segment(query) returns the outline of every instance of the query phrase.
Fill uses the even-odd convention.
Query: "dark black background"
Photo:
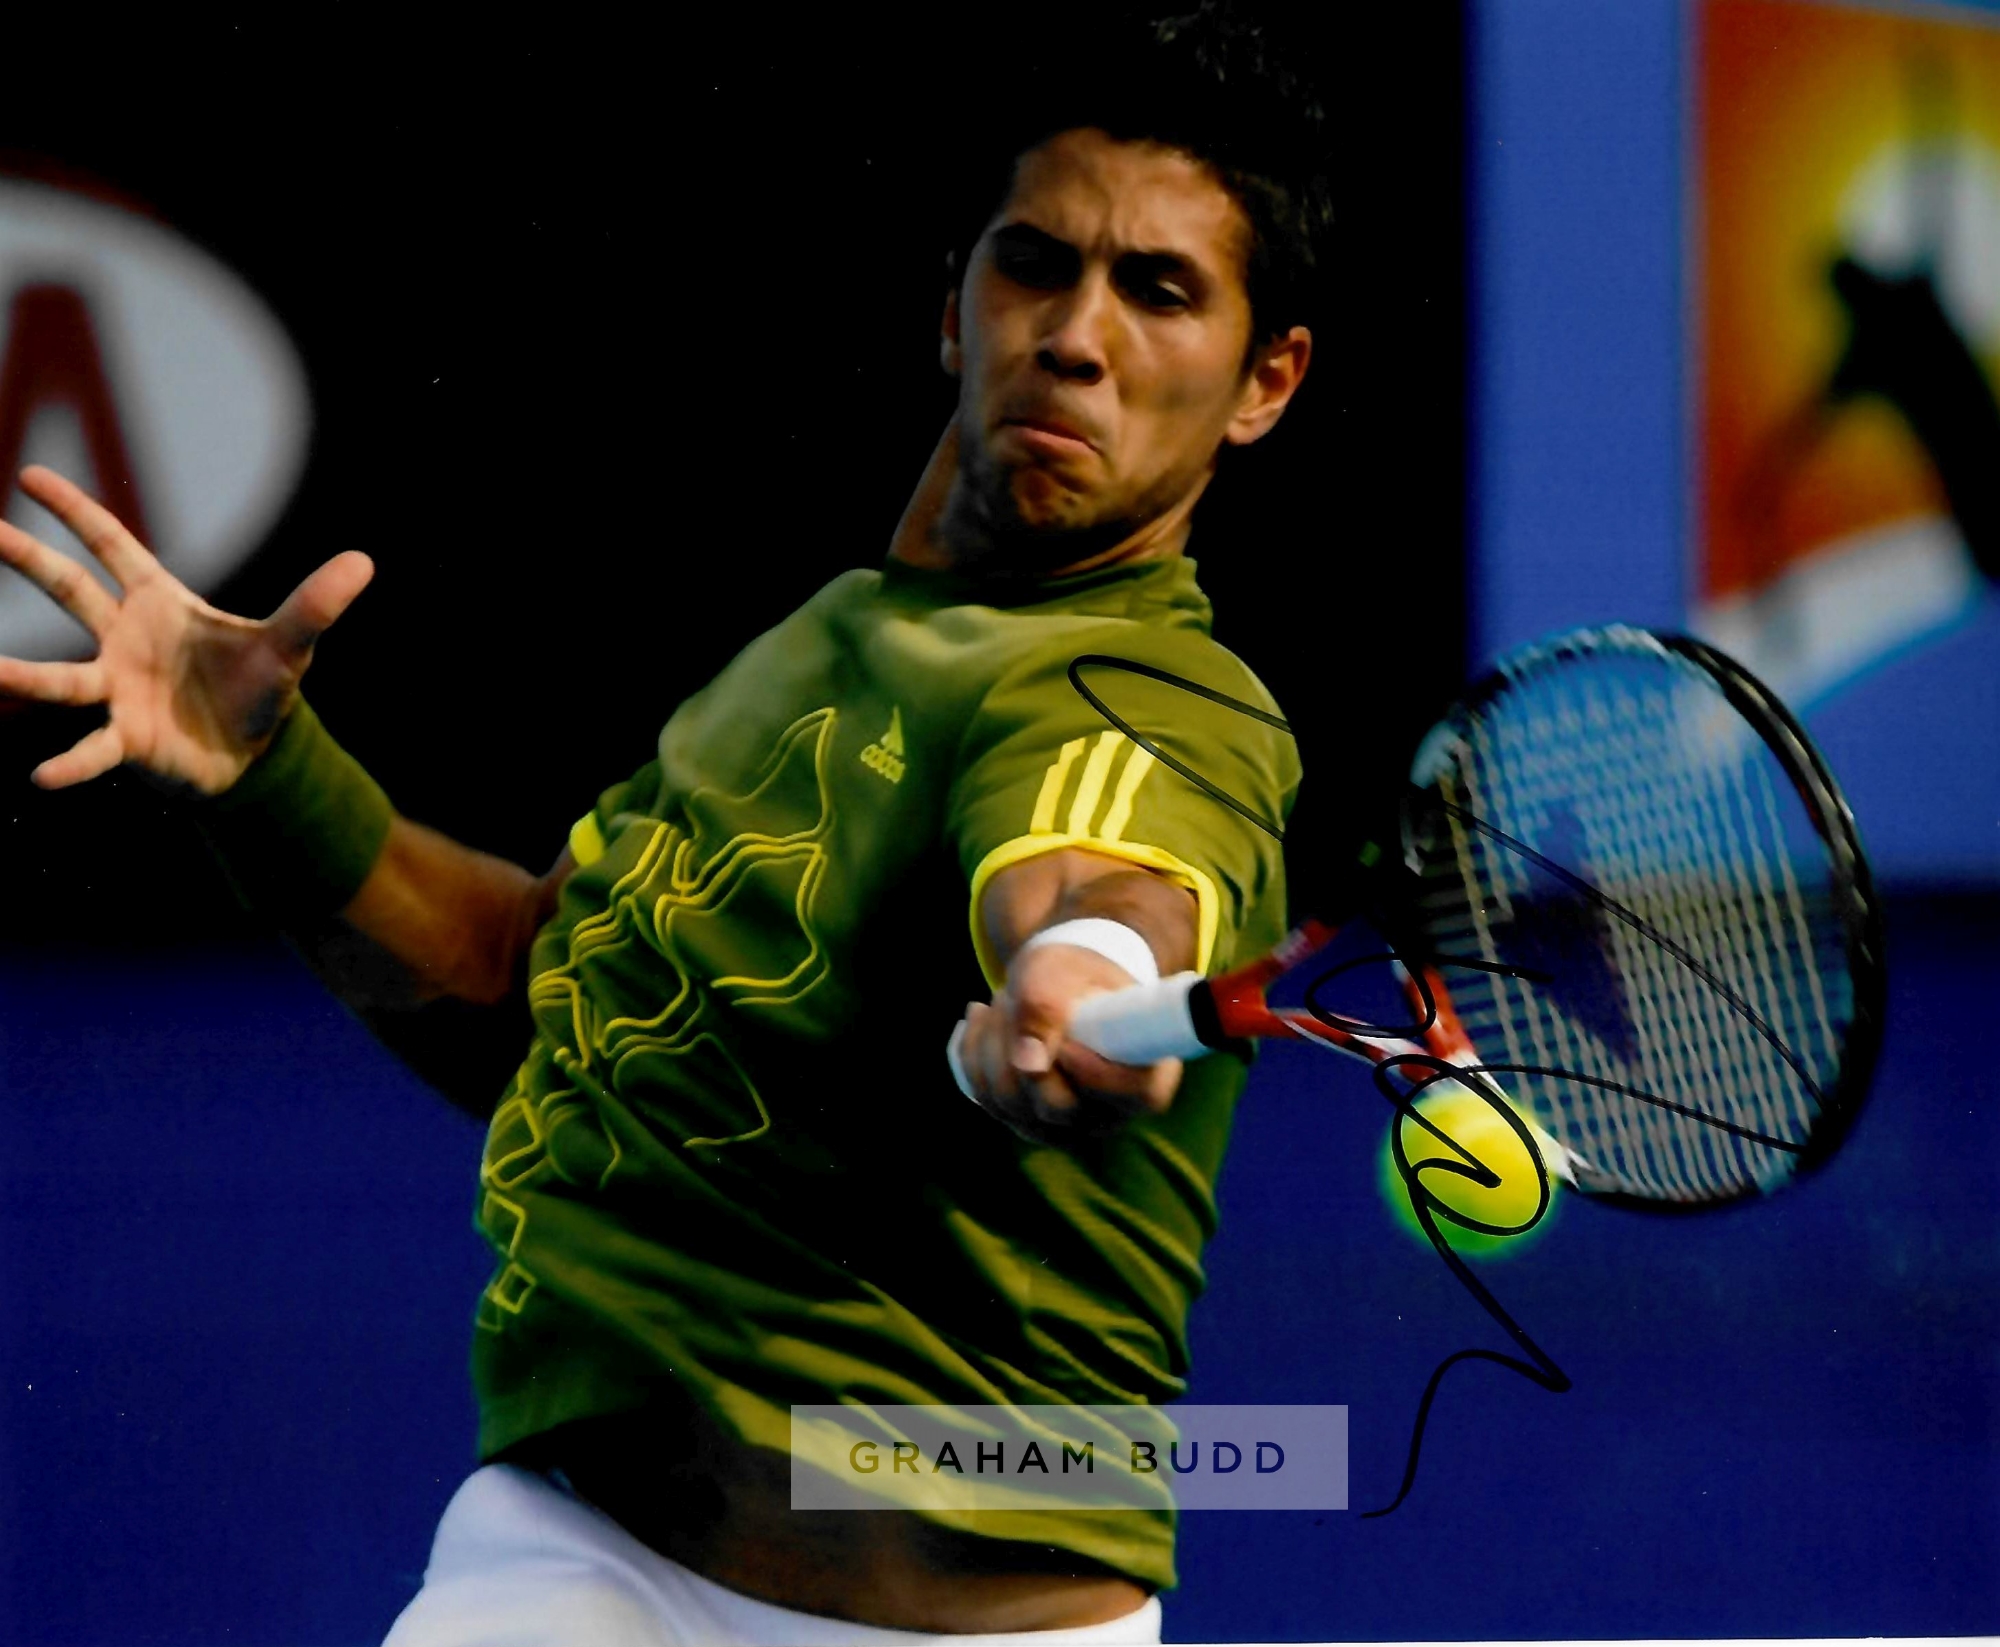
[[[213,597],[224,608],[262,615],[325,556],[359,546],[378,560],[377,581],[322,645],[308,688],[325,718],[411,815],[540,869],[599,789],[639,764],[675,701],[834,572],[879,558],[952,400],[935,358],[957,145],[1009,42],[1062,63],[1061,13],[1034,9],[947,20],[755,13],[647,30],[583,12],[393,26],[332,6],[313,23],[180,14],[139,25],[42,20],[17,35],[0,140],[13,170],[63,169],[139,203],[241,272],[292,332],[311,376],[316,425],[305,480],[263,549]],[[1459,676],[1463,643],[1463,96],[1459,7],[1438,4],[1271,16],[1292,60],[1314,72],[1331,115],[1338,226],[1309,387],[1276,435],[1231,468],[1199,512],[1193,547],[1218,610],[1218,634],[1265,676],[1299,728],[1309,776],[1293,840],[1340,844],[1293,853],[1295,901],[1310,906]],[[0,824],[12,863],[0,941],[147,944],[237,938],[251,931],[172,803],[127,773],[55,796],[31,790],[27,769],[92,724],[89,715],[36,710],[0,721]]]

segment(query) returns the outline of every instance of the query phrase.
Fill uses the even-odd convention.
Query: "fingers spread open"
[[[34,782],[43,789],[57,789],[88,781],[118,765],[123,759],[122,742],[114,725],[107,724],[84,737],[69,750],[41,764],[31,775]]]
[[[7,522],[0,520],[0,560],[30,579],[95,636],[101,636],[119,608],[116,600],[82,565]]]
[[[75,705],[101,703],[106,696],[101,666],[96,662],[36,662],[0,657],[0,693],[42,702]]]
[[[32,466],[21,473],[22,490],[60,519],[127,589],[158,566],[150,551],[135,538],[112,513],[65,478],[42,466]]]
[[[375,565],[366,554],[349,550],[326,562],[300,583],[269,620],[274,641],[285,654],[294,655],[309,651],[324,631],[339,618],[372,578]]]

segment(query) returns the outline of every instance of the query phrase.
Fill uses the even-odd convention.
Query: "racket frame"
[[[1734,660],[1692,637],[1614,626],[1570,634],[1517,654],[1472,685],[1424,746],[1504,693],[1525,661],[1588,652],[1605,639],[1625,646],[1640,638],[1701,670],[1776,759],[1824,847],[1854,996],[1834,1077],[1821,1085],[1818,1116],[1796,1155],[1795,1176],[1824,1164],[1849,1133],[1870,1088],[1881,1045],[1886,1008],[1883,914],[1852,812],[1810,736],[1777,696]],[[1439,969],[1464,964],[1461,958],[1428,955],[1400,940],[1406,923],[1401,888],[1391,892],[1376,920],[1404,956],[1404,981],[1417,1016],[1410,1036],[1365,1032],[1351,1020],[1315,1008],[1272,1007],[1265,996],[1269,985],[1331,946],[1341,928],[1314,919],[1303,922],[1274,950],[1241,968],[1194,984],[1187,1012],[1202,1043],[1218,1050],[1244,1040],[1278,1038],[1303,1041],[1377,1065],[1434,1060],[1460,1068],[1483,1068],[1485,1063],[1459,1019]],[[1750,1182],[1735,1194],[1688,1202],[1594,1188],[1592,1198],[1657,1213],[1692,1211],[1763,1193]],[[1430,792],[1413,782],[1402,812],[1406,864],[1413,862],[1419,805]]]
[[[1827,851],[1853,993],[1853,1009],[1835,1078],[1824,1086],[1820,1115],[1799,1158],[1799,1171],[1815,1169],[1834,1153],[1850,1131],[1871,1088],[1881,1049],[1887,1002],[1884,916],[1853,813],[1819,750],[1789,708],[1755,676],[1725,654],[1690,636],[1662,633],[1654,637],[1662,646],[1704,670],[1778,760]]]

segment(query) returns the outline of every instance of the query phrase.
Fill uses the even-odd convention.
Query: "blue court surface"
[[[1892,1019],[1877,1090],[1844,1151],[1822,1173],[1760,1204],[1697,1217],[1653,1218],[1568,1199],[1532,1245],[1479,1271],[1576,1386],[1558,1397],[1490,1364],[1454,1369],[1438,1402],[1416,1491],[1391,1517],[1359,1517],[1394,1494],[1417,1398],[1434,1364],[1457,1348],[1506,1346],[1430,1251],[1389,1216],[1377,1171],[1387,1112],[1361,1068],[1297,1047],[1268,1052],[1242,1110],[1207,1296],[1195,1316],[1194,1400],[1349,1405],[1353,1509],[1327,1515],[1217,1512],[1187,1517],[1169,1639],[1457,1638],[1950,1633],[2000,1630],[2000,1119],[1993,1106],[2000,937],[1991,900],[1892,906]],[[465,1365],[472,1306],[488,1265],[470,1225],[479,1131],[402,1073],[285,953],[145,958],[10,956],[0,963],[7,1147],[0,1159],[0,1639],[17,1647],[149,1647],[154,1644],[345,1647],[376,1641],[417,1582],[434,1519],[473,1459]]]

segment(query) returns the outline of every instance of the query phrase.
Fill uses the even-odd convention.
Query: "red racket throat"
[[[1413,1017],[1403,1034],[1357,1021],[1312,1005],[1275,1008],[1267,999],[1268,986],[1330,948],[1342,930],[1309,918],[1272,951],[1245,966],[1192,985],[1188,1013],[1204,1043],[1218,1048],[1232,1041],[1279,1038],[1301,1040],[1379,1064],[1395,1058],[1425,1057],[1469,1067],[1478,1057],[1436,969],[1427,966],[1414,975],[1395,962]]]

